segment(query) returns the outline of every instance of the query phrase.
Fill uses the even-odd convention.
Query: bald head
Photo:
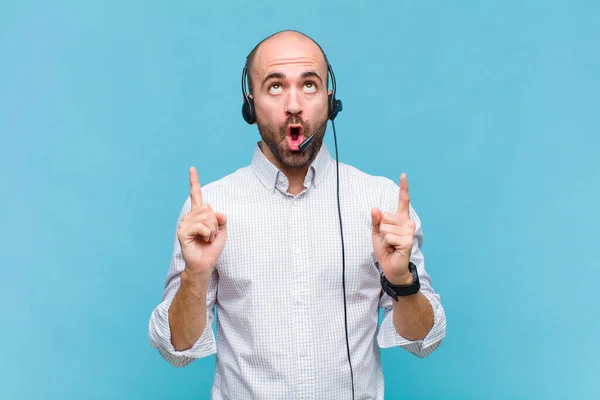
[[[253,90],[253,82],[256,78],[256,74],[257,70],[264,70],[267,65],[275,58],[291,59],[292,58],[304,57],[316,59],[324,70],[327,77],[327,67],[328,63],[327,58],[323,50],[318,43],[308,36],[300,32],[292,30],[284,30],[276,33],[264,39],[256,45],[247,58],[248,85],[251,94]]]

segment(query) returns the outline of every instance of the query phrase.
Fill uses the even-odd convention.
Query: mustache
[[[286,135],[287,133],[287,127],[290,125],[300,125],[303,127],[303,131],[305,134],[309,131],[310,127],[309,126],[301,117],[297,116],[291,116],[287,118],[287,120],[280,127],[280,131],[282,135]]]
[[[287,118],[286,124],[304,124],[304,122],[300,116],[291,116]]]

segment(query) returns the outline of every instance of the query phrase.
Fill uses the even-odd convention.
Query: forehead
[[[264,76],[276,70],[282,70],[291,67],[296,70],[300,69],[309,68],[316,69],[321,72],[326,74],[327,66],[322,51],[314,42],[309,39],[301,37],[287,35],[282,37],[274,37],[264,42],[257,51],[253,67],[258,76]]]

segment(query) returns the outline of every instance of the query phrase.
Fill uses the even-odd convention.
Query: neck
[[[308,170],[308,166],[304,167],[290,170],[289,169],[280,168],[281,170],[286,176],[288,180],[289,184],[287,191],[289,193],[296,195],[302,192],[305,188],[304,183],[305,178]]]

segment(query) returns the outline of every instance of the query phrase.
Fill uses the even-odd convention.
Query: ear
[[[330,95],[333,94],[333,90],[329,90],[328,94]]]

